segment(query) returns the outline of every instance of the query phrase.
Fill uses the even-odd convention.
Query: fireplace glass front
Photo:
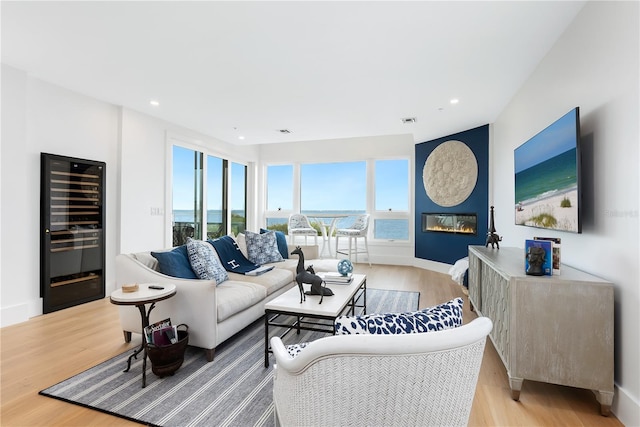
[[[477,235],[477,215],[469,213],[422,213],[422,232],[438,232],[462,234]]]

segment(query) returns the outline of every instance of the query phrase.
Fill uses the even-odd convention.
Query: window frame
[[[253,192],[249,187],[250,174],[250,163],[230,156],[226,153],[214,150],[204,144],[199,140],[185,136],[167,132],[165,149],[166,155],[166,169],[165,192],[166,196],[165,205],[165,244],[173,248],[173,147],[177,146],[200,153],[202,157],[201,188],[202,195],[201,222],[201,234],[193,238],[207,240],[207,196],[208,156],[216,157],[223,160],[223,175],[222,184],[223,202],[222,206],[223,221],[225,229],[221,235],[229,234],[231,230],[230,193],[231,177],[231,162],[244,166],[244,177],[245,227],[249,227],[251,212],[248,199]]]

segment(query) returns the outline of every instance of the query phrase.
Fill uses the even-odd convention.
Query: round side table
[[[111,303],[118,305],[134,305],[140,310],[142,326],[141,332],[142,336],[141,346],[128,358],[127,367],[123,372],[129,372],[132,358],[136,358],[139,353],[143,352],[142,383],[142,388],[146,387],[146,362],[147,356],[145,343],[144,328],[149,326],[149,316],[154,307],[157,302],[170,298],[176,294],[176,286],[172,284],[160,284],[148,283],[139,285],[138,291],[132,292],[124,292],[120,289],[115,290],[110,297]],[[162,289],[154,289],[149,287],[158,287]],[[146,304],[150,304],[147,311]]]

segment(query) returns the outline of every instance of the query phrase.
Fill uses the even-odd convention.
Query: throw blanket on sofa
[[[250,261],[243,255],[234,239],[228,236],[224,236],[217,239],[207,241],[212,244],[218,254],[222,264],[227,271],[248,275],[257,275],[273,269],[273,266],[260,266],[255,264]]]

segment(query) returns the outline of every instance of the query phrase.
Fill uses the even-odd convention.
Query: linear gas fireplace
[[[422,213],[422,232],[436,232],[475,235],[477,234],[477,215],[472,213]]]

